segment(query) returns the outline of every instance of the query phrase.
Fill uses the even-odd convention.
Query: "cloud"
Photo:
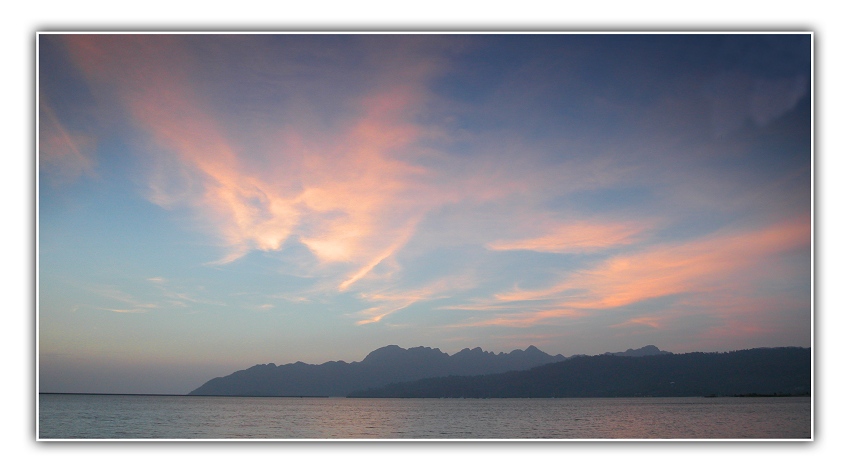
[[[277,250],[290,232],[295,214],[285,198],[266,188],[266,183],[244,172],[236,152],[223,130],[222,124],[217,122],[192,87],[189,73],[194,62],[171,36],[68,36],[69,48],[77,64],[89,78],[94,88],[114,92],[114,98],[125,107],[141,129],[145,130],[154,144],[161,149],[151,163],[150,200],[167,208],[183,205],[195,209],[204,223],[214,227],[218,235],[231,250],[221,261],[231,261],[251,249]],[[170,193],[173,188],[180,188],[179,193]]]
[[[614,328],[623,327],[642,326],[646,326],[655,329],[660,329],[664,323],[666,319],[659,317],[653,317],[650,316],[646,317],[638,317],[629,319],[624,322],[610,326]]]
[[[590,252],[617,246],[630,244],[636,241],[645,228],[645,224],[615,222],[607,223],[601,223],[584,221],[561,223],[543,235],[539,237],[508,241],[497,241],[487,244],[488,248],[495,251],[522,250],[556,253],[573,253]]]
[[[751,116],[756,124],[761,127],[770,123],[792,109],[809,90],[807,76],[799,75],[794,77],[777,79],[758,79],[754,82],[751,103]]]
[[[691,163],[662,147],[652,137],[591,147],[587,143],[599,138],[580,128],[560,136],[537,139],[524,129],[505,132],[495,126],[463,130],[459,119],[436,121],[427,113],[438,106],[456,111],[446,98],[434,98],[428,86],[446,67],[437,48],[415,39],[399,45],[369,37],[351,46],[358,54],[341,54],[329,45],[322,65],[299,63],[311,54],[294,54],[277,64],[261,60],[267,50],[243,59],[244,78],[254,86],[235,89],[193,43],[174,36],[69,36],[68,44],[76,63],[93,87],[121,104],[148,148],[148,199],[166,209],[185,211],[197,228],[221,244],[221,256],[210,264],[230,265],[253,252],[267,252],[314,279],[314,286],[332,294],[356,289],[371,306],[358,313],[361,323],[377,322],[420,301],[421,292],[434,296],[450,290],[423,291],[396,288],[403,262],[451,244],[484,247],[493,252],[526,251],[587,256],[593,266],[563,274],[542,288],[504,290],[483,300],[459,301],[451,309],[492,314],[479,322],[515,326],[532,325],[677,294],[729,292],[733,282],[748,287],[741,273],[766,265],[786,240],[798,242],[809,225],[783,226],[757,231],[718,234],[684,243],[660,243],[651,238],[656,224],[649,219],[615,218],[611,211],[600,218],[557,213],[549,205],[576,191],[611,188],[623,181],[636,188],[649,187],[672,204],[687,196],[703,207],[703,192],[717,201],[708,210],[727,205],[726,193],[714,189],[721,178],[690,177]],[[731,74],[718,77],[706,94],[721,132],[729,132],[747,119],[763,125],[792,109],[808,87],[800,78],[758,80]],[[235,39],[219,39],[215,46],[226,50],[226,41]],[[172,302],[194,302],[173,294]],[[337,86],[336,77],[346,77],[345,86]],[[693,208],[685,199],[683,212]],[[697,193],[697,182],[708,187]],[[779,266],[769,276],[780,276]]]
[[[98,309],[110,312],[119,313],[143,313],[147,312],[147,309],[140,308],[132,309],[118,309],[100,308],[96,308]]]
[[[151,165],[149,200],[167,209],[186,208],[192,211],[199,226],[215,235],[228,251],[212,264],[226,265],[253,251],[281,251],[285,243],[302,243],[324,267],[335,264],[357,267],[346,273],[337,288],[343,291],[362,278],[413,236],[415,225],[428,209],[443,202],[431,189],[417,182],[427,171],[404,158],[424,130],[409,117],[422,98],[422,82],[430,73],[430,67],[405,68],[396,82],[381,83],[380,87],[360,95],[340,97],[346,118],[325,129],[303,127],[295,117],[283,114],[275,131],[263,123],[261,142],[250,142],[251,133],[232,133],[230,123],[236,118],[220,111],[195,85],[199,66],[174,38],[145,37],[115,38],[75,36],[68,39],[77,63],[95,83],[104,83],[116,90],[117,96],[159,151]],[[260,155],[248,154],[247,148],[263,150]]]
[[[361,299],[375,305],[358,312],[355,316],[364,318],[356,322],[358,326],[382,321],[386,317],[396,312],[407,308],[418,302],[442,299],[458,292],[462,292],[476,285],[474,277],[466,275],[449,275],[431,282],[419,288],[386,288],[375,291],[363,291],[360,295]]]
[[[807,94],[809,89],[808,78],[804,75],[779,78],[768,78],[756,77],[737,71],[724,71],[707,80],[702,86],[702,95],[707,100],[711,113],[711,122],[714,134],[719,138],[739,129],[750,121],[762,128],[794,108],[797,103]]]
[[[779,222],[766,227],[732,232],[726,231],[684,243],[657,244],[645,250],[612,256],[590,268],[569,273],[561,281],[546,288],[534,290],[517,289],[496,294],[490,299],[451,308],[475,311],[501,313],[472,325],[531,325],[559,317],[585,316],[603,310],[618,308],[653,299],[676,295],[683,295],[682,303],[697,303],[706,307],[718,302],[736,305],[756,296],[757,291],[770,283],[797,278],[796,268],[781,262],[783,256],[811,246],[811,227],[809,218],[805,216]]]
[[[434,102],[428,83],[444,69],[442,41],[397,36],[396,42],[364,37],[359,45],[362,63],[336,62],[315,69],[329,76],[350,75],[350,86],[343,89],[320,75],[302,80],[296,57],[279,65],[244,58],[246,81],[262,77],[252,95],[235,104],[226,97],[230,93],[245,93],[213,78],[200,50],[175,35],[71,35],[66,39],[74,61],[97,92],[110,95],[103,102],[120,103],[147,142],[148,200],[166,209],[188,211],[188,220],[222,246],[223,254],[209,265],[230,265],[252,252],[281,252],[285,261],[288,247],[304,247],[313,258],[313,269],[337,291],[347,291],[380,268],[385,279],[399,267],[394,256],[417,237],[420,224],[435,210],[453,206],[469,212],[493,200],[501,201],[499,219],[523,212],[552,195],[598,185],[618,178],[610,165],[574,161],[548,162],[544,171],[527,162],[539,163],[547,156],[518,139],[510,139],[506,146],[489,145],[461,160],[441,153],[435,142],[446,144],[453,138],[443,125],[423,119]],[[589,251],[605,245],[631,243],[638,228],[588,222],[569,227],[553,227],[546,236],[515,240],[501,239],[489,245],[492,250]],[[488,242],[495,233],[479,231],[480,220],[473,219],[467,234],[480,243]],[[225,51],[230,38],[218,39],[215,45]],[[435,234],[433,243],[442,244],[445,234]]]
[[[155,289],[154,291],[147,290],[142,286],[135,285],[131,290],[137,294],[131,294],[114,286],[100,285],[91,285],[85,289],[113,302],[118,302],[121,306],[116,308],[110,307],[88,306],[95,309],[119,313],[143,313],[172,307],[185,308],[191,305],[218,306],[225,306],[225,303],[206,297],[202,287],[196,287],[192,289],[176,286],[171,282],[161,277],[154,277],[146,279]]]
[[[774,256],[810,243],[811,228],[808,219],[799,218],[756,230],[730,234],[721,234],[687,243],[674,245],[662,245],[641,253],[613,257],[594,269],[578,272],[558,287],[563,292],[571,290],[580,292],[567,305],[577,308],[591,309],[620,307],[649,299],[681,293],[700,292],[706,293],[748,285],[746,274],[757,280],[768,279],[767,274],[753,273]]]
[[[93,156],[96,146],[96,140],[93,136],[79,132],[72,132],[60,121],[55,112],[42,98],[39,104],[40,111],[39,118],[39,169],[48,175],[54,184],[70,183],[83,176],[91,177],[96,175],[95,169],[96,163]]]
[[[339,291],[345,291],[352,285],[370,273],[376,267],[391,256],[405,244],[407,243],[414,233],[418,221],[414,220],[409,222],[406,230],[397,235],[395,242],[391,246],[387,247],[384,251],[378,254],[369,262],[343,281],[339,286]]]
[[[555,320],[565,318],[576,318],[584,316],[586,314],[575,309],[565,308],[527,308],[521,309],[512,307],[512,313],[489,318],[479,319],[474,318],[467,321],[453,324],[448,327],[455,328],[482,327],[491,326],[500,326],[518,328],[525,328],[534,326],[540,324],[548,324],[555,323]]]
[[[122,308],[109,308],[90,306],[95,309],[118,313],[143,313],[160,308],[159,304],[151,302],[140,301],[134,296],[112,286],[97,285],[89,287],[88,290],[93,292],[100,296],[127,306]],[[79,307],[75,306],[74,311]]]

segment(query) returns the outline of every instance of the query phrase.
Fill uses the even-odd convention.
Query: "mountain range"
[[[486,375],[441,377],[387,385],[380,388],[353,392],[347,397],[404,397],[427,398],[460,397],[468,398],[619,397],[743,396],[750,395],[809,395],[812,387],[811,348],[783,347],[779,348],[761,348],[721,353],[694,353],[640,356],[613,354],[573,357],[568,360],[539,366],[528,370]]]
[[[561,355],[550,355],[533,346],[523,350],[516,349],[508,353],[487,352],[478,347],[473,349],[466,348],[452,355],[443,352],[436,348],[420,347],[405,349],[394,344],[373,351],[360,362],[332,361],[317,365],[299,362],[282,365],[262,364],[221,377],[211,379],[188,395],[256,396],[345,396],[354,391],[370,389],[390,384],[437,377],[481,375],[523,370],[568,359]],[[651,345],[641,348],[607,355],[634,356],[668,354]]]

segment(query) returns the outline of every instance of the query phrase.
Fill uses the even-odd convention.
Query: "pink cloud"
[[[642,326],[646,326],[654,329],[658,329],[662,327],[665,322],[663,318],[649,316],[651,317],[642,317],[632,318],[624,322],[619,324],[613,325],[610,327],[623,327]]]
[[[466,290],[475,285],[476,281],[473,277],[465,275],[451,275],[431,282],[421,287],[412,289],[394,288],[375,291],[363,291],[360,296],[364,300],[375,305],[357,313],[357,316],[364,318],[356,322],[359,325],[367,324],[381,321],[385,317],[403,309],[407,308],[418,302],[427,301],[443,298],[460,291]]]
[[[684,302],[693,302],[706,307],[717,302],[725,305],[714,312],[726,312],[726,306],[746,305],[755,294],[756,285],[792,276],[791,270],[780,263],[783,254],[809,246],[811,239],[810,220],[807,216],[780,222],[764,228],[719,234],[685,243],[658,245],[644,251],[614,256],[592,268],[572,273],[549,288],[534,290],[517,290],[496,294],[492,299],[453,308],[480,311],[506,312],[473,325],[530,325],[557,317],[583,316],[602,309],[616,308],[651,299],[672,295],[686,295]],[[627,324],[638,323],[658,328],[662,325],[656,318],[631,319]]]
[[[575,309],[569,308],[560,308],[552,307],[550,308],[511,308],[512,313],[489,318],[476,320],[472,319],[466,322],[457,323],[450,326],[452,328],[499,326],[522,328],[530,327],[539,324],[547,324],[557,319],[566,318],[576,318],[585,316],[586,314]]]
[[[687,292],[708,292],[732,288],[740,283],[746,285],[750,275],[755,279],[767,278],[768,274],[755,275],[756,270],[773,257],[777,257],[786,251],[802,247],[810,243],[811,229],[808,217],[778,223],[762,229],[715,236],[684,244],[660,246],[644,252],[631,255],[616,256],[594,269],[576,273],[557,288],[562,292],[573,290],[583,293],[567,303],[571,307],[589,309],[618,307],[653,298]]]
[[[646,228],[644,224],[636,223],[606,222],[577,221],[573,222],[561,223],[547,231],[544,235],[538,237],[507,241],[497,241],[486,245],[489,249],[498,251],[517,250],[528,250],[541,252],[562,253],[570,253],[589,252],[616,246],[630,244],[638,240],[640,235]]]
[[[476,217],[459,236],[497,251],[524,250],[552,253],[595,253],[610,248],[622,249],[644,240],[653,223],[585,220],[564,224],[547,221],[536,234],[517,234],[502,221],[526,218],[518,227],[532,227],[545,216],[533,209],[540,199],[568,191],[607,185],[627,171],[610,159],[570,160],[548,165],[539,171],[531,147],[517,139],[493,139],[485,158],[473,157],[447,168],[437,150],[422,151],[421,141],[439,134],[415,121],[415,113],[427,103],[426,82],[440,66],[415,48],[390,65],[392,74],[381,74],[377,84],[321,99],[337,99],[338,114],[323,122],[323,115],[304,106],[275,110],[272,118],[241,121],[214,98],[213,87],[204,82],[203,67],[177,37],[164,35],[68,36],[68,44],[76,63],[99,93],[116,97],[144,135],[150,148],[149,200],[165,208],[187,208],[200,229],[220,240],[224,254],[213,263],[230,264],[253,251],[282,252],[287,244],[302,244],[328,280],[326,290],[345,291],[357,286],[362,291],[389,266],[397,266],[396,254],[415,239],[425,218],[434,208],[463,206],[455,218]],[[663,296],[695,292],[719,295],[746,288],[757,271],[784,251],[809,243],[809,220],[782,223],[756,231],[721,234],[687,243],[657,245],[642,251],[619,254],[589,269],[573,273],[544,288],[500,293],[491,299],[454,308],[507,314],[480,322],[496,325],[526,326],[562,317],[585,316],[595,310],[619,307]],[[413,293],[399,299],[366,298],[377,305],[361,315],[373,323],[420,300]],[[493,199],[499,199],[495,214],[467,211]],[[82,140],[70,137],[58,140],[75,156]],[[767,276],[782,276],[778,262]],[[480,221],[495,230],[480,230]]]
[[[215,100],[215,87],[205,80],[204,65],[177,36],[163,35],[68,35],[68,45],[77,64],[107,103],[119,102],[150,141],[149,200],[167,209],[187,208],[200,229],[217,238],[225,252],[214,264],[230,264],[253,251],[281,251],[286,244],[302,244],[318,262],[318,268],[336,277],[335,289],[343,291],[373,275],[376,268],[383,267],[416,236],[419,224],[432,209],[467,201],[473,204],[522,193],[531,188],[561,188],[564,174],[572,177],[565,183],[578,189],[593,173],[575,171],[570,163],[554,172],[539,172],[515,161],[513,154],[469,159],[458,168],[443,168],[438,153],[420,143],[444,133],[418,123],[415,118],[430,97],[425,83],[443,67],[429,43],[410,38],[396,38],[403,44],[372,39],[386,47],[401,47],[404,53],[372,61],[386,73],[373,73],[374,81],[354,92],[329,94],[338,100],[336,111],[309,110],[300,100],[294,108],[268,111],[265,102],[256,113],[269,119],[242,120]],[[492,244],[496,250],[513,249],[521,244],[548,251],[568,250],[565,245],[591,251],[597,245],[629,243],[637,229],[586,224],[569,233],[555,232],[547,237]],[[498,152],[526,153],[525,145],[516,141],[513,148]],[[303,84],[270,81],[283,90]],[[468,233],[479,239],[477,227]],[[322,121],[322,112],[333,118]],[[598,168],[597,175],[609,173]]]
[[[384,86],[347,104],[357,113],[332,130],[299,129],[288,122],[281,123],[272,144],[291,144],[291,148],[279,148],[267,155],[245,155],[244,142],[233,138],[225,114],[216,113],[195,87],[197,64],[173,37],[155,36],[70,36],[69,44],[77,63],[92,81],[112,89],[138,124],[160,150],[158,160],[151,165],[150,200],[167,208],[186,207],[193,210],[201,227],[209,229],[227,248],[227,253],[215,263],[229,264],[251,251],[279,251],[288,240],[300,241],[323,264],[342,264],[355,266],[338,285],[342,291],[364,277],[407,242],[423,214],[442,199],[428,197],[426,188],[414,183],[424,170],[397,157],[421,135],[422,131],[408,116],[421,99],[421,81],[430,71],[422,67],[419,77],[406,71],[403,83]]]

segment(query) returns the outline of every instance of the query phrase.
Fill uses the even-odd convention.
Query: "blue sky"
[[[381,345],[434,346],[450,354],[469,346],[497,352],[534,345],[551,354],[596,354],[653,344],[676,353],[811,344],[811,40],[809,34],[467,35],[39,35],[38,336],[40,390],[77,392],[186,393],[208,379],[260,363],[357,361]]]

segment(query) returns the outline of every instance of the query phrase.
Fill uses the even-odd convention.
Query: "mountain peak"
[[[532,346],[523,351],[518,349],[508,354],[494,354],[477,347],[470,349],[466,348],[451,356],[437,348],[420,346],[407,349],[394,345],[387,345],[371,352],[360,362],[329,362],[319,365],[310,365],[300,362],[277,366],[270,365],[258,365],[225,377],[212,379],[189,394],[196,395],[257,395],[280,396],[342,396],[354,390],[383,386],[387,384],[433,377],[482,375],[524,370],[545,364],[565,360],[561,355],[551,356]]]
[[[607,352],[606,355],[625,356],[638,357],[643,356],[647,356],[669,354],[672,352],[663,351],[654,345],[648,345],[637,349],[628,349],[624,352],[619,352],[615,353]]]
[[[362,361],[365,362],[382,359],[383,358],[389,358],[407,351],[406,349],[402,348],[397,345],[389,345],[382,347],[378,348],[369,353]]]

